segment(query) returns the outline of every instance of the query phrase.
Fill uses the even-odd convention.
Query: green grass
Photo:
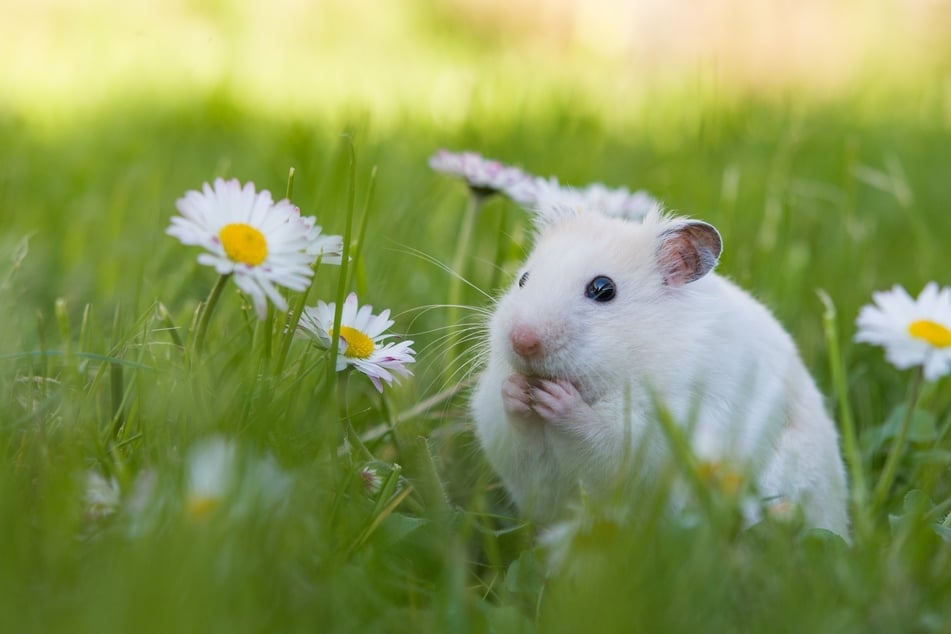
[[[65,120],[16,106],[0,114],[0,403],[0,631],[30,631],[516,631],[947,631],[951,626],[951,536],[938,525],[951,509],[951,394],[947,379],[924,387],[917,421],[886,502],[850,547],[837,538],[777,522],[742,531],[718,508],[677,520],[660,515],[663,490],[618,508],[589,508],[563,566],[548,568],[548,550],[506,501],[474,440],[463,393],[425,403],[471,373],[468,357],[446,362],[448,275],[437,263],[451,263],[466,202],[465,186],[430,172],[425,161],[439,147],[474,150],[575,185],[596,181],[650,190],[674,209],[714,223],[725,237],[722,270],[770,306],[799,343],[803,357],[836,411],[819,288],[832,298],[865,479],[875,485],[894,435],[884,425],[906,401],[912,373],[892,369],[879,349],[851,344],[855,316],[874,291],[902,283],[915,295],[929,279],[947,285],[951,227],[947,180],[951,156],[948,98],[934,74],[910,92],[876,90],[871,81],[828,101],[796,93],[753,94],[702,85],[676,89],[650,84],[627,112],[579,96],[565,79],[531,86],[541,98],[476,101],[465,118],[436,122],[423,112],[330,109],[284,116],[247,104],[233,86],[155,102],[116,99]],[[360,374],[339,384],[323,353],[302,340],[293,341],[283,368],[276,365],[277,322],[260,324],[230,284],[213,316],[202,361],[188,364],[170,329],[187,340],[196,308],[215,283],[215,272],[194,262],[197,252],[164,234],[178,197],[219,175],[247,180],[282,196],[290,166],[296,170],[293,201],[332,233],[343,234],[352,185],[356,227],[369,214],[352,282],[362,301],[393,310],[399,331],[416,341],[415,377],[379,396]],[[508,282],[531,241],[527,215],[499,198],[480,211],[465,275],[489,295]],[[184,509],[185,470],[191,449],[214,434],[235,442],[245,478],[236,494],[199,521]],[[359,472],[364,456],[342,450],[345,419],[362,435],[375,460],[401,466],[376,497],[366,494]],[[119,510],[108,517],[90,517],[84,503],[84,474],[91,469],[116,477],[122,492]],[[338,267],[320,265],[308,298],[334,300]],[[273,497],[261,464],[271,456],[285,476]],[[490,304],[484,295],[464,286],[463,302],[477,308]]]

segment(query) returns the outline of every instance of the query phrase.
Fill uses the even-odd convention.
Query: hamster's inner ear
[[[664,231],[660,236],[660,241],[657,253],[657,260],[665,284],[675,288],[702,278],[715,267],[722,250],[722,242],[720,234],[712,225],[698,221],[689,221]]]

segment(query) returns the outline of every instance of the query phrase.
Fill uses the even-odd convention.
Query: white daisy
[[[374,497],[380,493],[384,482],[384,477],[375,465],[366,465],[360,469],[360,477],[364,487],[364,490],[369,496]]]
[[[159,491],[159,476],[155,469],[147,468],[136,475],[130,487],[123,505],[127,522],[127,529],[130,535],[134,537],[142,536],[165,521],[166,513],[165,500]]]
[[[547,179],[537,178],[532,180],[530,184],[523,186],[522,196],[529,200],[538,220],[544,225],[559,217],[594,212],[640,222],[649,212],[662,209],[661,202],[643,190],[632,192],[625,187],[611,188],[601,183],[594,183],[580,189],[561,185],[555,177]]]
[[[496,193],[503,193],[522,205],[531,202],[526,196],[530,195],[530,190],[522,187],[533,178],[518,168],[506,165],[495,160],[487,159],[474,152],[453,153],[446,150],[441,150],[430,158],[429,165],[433,170],[463,178],[475,195],[484,197]]]
[[[315,217],[310,216],[306,217],[301,217],[301,221],[308,227],[308,242],[307,253],[315,259],[319,256],[321,263],[335,264],[339,265],[342,261],[343,245],[343,240],[342,236],[336,235],[322,235],[322,227],[315,224]]]
[[[84,498],[87,517],[94,519],[111,515],[116,512],[120,502],[120,486],[115,478],[107,478],[97,471],[89,471],[86,475]]]
[[[359,473],[365,492],[369,497],[374,498],[378,497],[387,481],[396,473],[396,485],[391,493],[397,493],[403,490],[407,483],[404,477],[400,474],[402,470],[401,466],[396,463],[390,463],[374,460],[363,465],[360,469]]]
[[[299,210],[286,199],[275,203],[267,190],[256,193],[252,182],[243,186],[235,179],[227,181],[219,178],[214,181],[214,185],[204,184],[201,192],[191,190],[175,203],[181,215],[173,217],[166,233],[179,239],[183,244],[203,247],[207,251],[198,256],[199,263],[214,267],[221,276],[233,274],[235,282],[241,290],[251,297],[258,317],[263,319],[266,315],[268,297],[279,310],[287,311],[287,302],[274,285],[300,291],[307,289],[313,274],[312,263],[319,254],[324,262],[338,263],[342,244],[338,236],[322,236],[312,217],[301,217]]]
[[[192,447],[189,453],[186,468],[186,496],[185,507],[187,515],[191,518],[201,520],[213,514],[227,497],[234,491],[237,478],[237,453],[235,445],[222,437],[214,437]]]
[[[643,190],[632,192],[625,187],[615,188],[610,188],[601,183],[594,183],[580,190],[581,196],[585,204],[591,208],[606,215],[625,218],[632,220],[642,220],[651,210],[661,207],[659,201]]]
[[[262,457],[254,456],[244,461],[243,470],[244,474],[239,489],[239,496],[233,508],[234,513],[238,516],[247,516],[264,511],[274,512],[287,507],[288,498],[293,482],[291,475],[284,471],[272,455],[267,454]]]
[[[368,376],[378,391],[382,393],[382,381],[391,384],[395,379],[394,375],[407,376],[412,374],[405,364],[415,362],[415,352],[410,346],[414,343],[408,340],[391,343],[383,343],[395,335],[383,333],[395,322],[389,319],[390,311],[386,309],[375,317],[372,313],[372,306],[366,305],[359,307],[356,294],[350,293],[342,308],[339,336],[340,353],[337,358],[336,370],[340,371],[351,365]],[[317,306],[305,307],[298,324],[298,329],[308,334],[324,347],[329,349],[334,331],[334,321],[335,303],[318,302]]]
[[[926,380],[933,381],[948,373],[951,368],[951,286],[940,289],[936,283],[930,281],[916,299],[912,299],[904,289],[897,285],[891,290],[873,293],[874,305],[867,305],[862,308],[856,321],[858,331],[854,340],[883,346],[886,350],[886,358],[898,368],[903,369],[919,365],[923,367]]]

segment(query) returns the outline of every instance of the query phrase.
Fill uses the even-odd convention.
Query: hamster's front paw
[[[502,387],[502,399],[506,412],[517,420],[529,422],[548,423],[558,428],[573,431],[594,415],[593,411],[583,398],[574,384],[564,379],[547,379],[513,374],[504,381]]]
[[[526,377],[520,374],[512,374],[503,382],[501,391],[504,409],[510,415],[529,420],[538,418],[533,408],[532,388]]]
[[[529,392],[533,411],[542,419],[561,428],[571,429],[589,419],[593,413],[590,406],[585,401],[575,385],[566,379],[547,379],[534,377],[526,379],[531,388]]]

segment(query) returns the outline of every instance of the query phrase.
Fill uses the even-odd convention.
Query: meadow
[[[929,281],[950,284],[951,47],[931,49],[929,61],[861,70],[820,89],[802,80],[765,85],[706,66],[621,77],[625,66],[528,38],[522,47],[507,42],[520,26],[497,32],[433,2],[388,3],[378,19],[359,24],[345,3],[329,3],[313,34],[291,33],[300,59],[237,52],[243,36],[257,39],[249,17],[214,3],[176,3],[166,25],[190,11],[222,32],[227,63],[205,51],[179,86],[175,74],[204,40],[200,31],[187,31],[186,46],[159,54],[120,28],[137,17],[103,11],[98,29],[155,65],[115,61],[107,50],[72,40],[69,3],[50,3],[51,25],[17,5],[25,28],[47,29],[49,51],[29,65],[5,54],[0,122],[0,630],[5,632],[336,631],[439,632],[680,631],[951,632],[951,378],[917,384],[915,371],[893,368],[878,347],[853,342],[856,315],[875,292],[900,284],[916,296]],[[663,514],[663,489],[577,514],[559,548],[538,539],[538,528],[520,518],[479,451],[466,407],[485,310],[510,283],[531,243],[531,220],[522,208],[499,195],[478,214],[462,268],[461,309],[448,308],[457,244],[468,196],[464,183],[431,170],[427,161],[439,148],[469,149],[574,186],[597,182],[649,191],[674,211],[709,221],[724,235],[720,270],[769,306],[794,337],[841,430],[855,429],[851,454],[853,543],[783,520],[740,529],[727,494],[712,488],[709,503],[685,518]],[[195,261],[199,251],[165,234],[179,198],[217,177],[235,178],[289,199],[329,234],[349,236],[350,265],[318,264],[310,288],[286,293],[292,311],[356,291],[361,303],[392,311],[393,331],[415,343],[413,375],[378,392],[360,372],[334,373],[327,351],[286,331],[287,315],[272,308],[262,321],[232,283],[224,287],[201,351],[195,351],[196,315],[217,280],[214,270]],[[194,473],[208,448],[226,447],[224,486],[211,504],[194,504]],[[877,504],[872,496],[907,417],[892,483]],[[355,35],[331,37],[342,23]]]

